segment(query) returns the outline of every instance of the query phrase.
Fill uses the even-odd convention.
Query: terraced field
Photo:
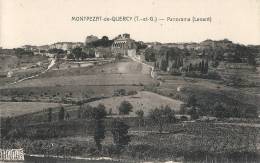
[[[1,88],[7,88],[30,87],[41,87],[54,86],[58,85],[61,86],[66,85],[64,86],[72,85],[70,86],[89,85],[99,85],[103,86],[105,85],[109,86],[114,85],[141,85],[150,84],[154,82],[150,77],[150,69],[142,64],[129,60],[117,63],[112,63],[104,65],[99,66],[76,68],[72,68],[69,70],[56,70],[48,72],[42,76],[38,78],[33,79],[22,82],[15,85],[2,86]]]
[[[77,101],[79,100],[103,97],[112,97],[117,90],[123,89],[127,92],[134,91],[142,91],[146,85],[151,85],[157,83],[150,76],[150,68],[140,63],[135,62],[129,59],[118,62],[109,63],[102,65],[97,65],[89,67],[72,68],[68,69],[55,70],[51,70],[38,77],[20,82],[15,84],[0,86],[0,101],[16,102],[18,101],[47,102],[63,103],[64,99]],[[29,112],[31,112],[35,106],[33,103],[28,103]],[[13,111],[15,116],[20,109],[19,107],[15,107],[9,112]],[[36,107],[35,111],[39,109]],[[12,116],[12,113],[8,114]],[[33,104],[31,107],[30,104]]]
[[[176,111],[177,111],[180,109],[180,105],[183,103],[181,101],[172,99],[161,95],[150,92],[144,91],[142,91],[138,93],[138,94],[130,96],[113,97],[96,101],[89,103],[89,105],[96,106],[101,103],[105,105],[107,109],[111,108],[112,109],[112,113],[114,113],[118,114],[118,110],[117,110],[120,105],[121,102],[125,100],[130,102],[133,106],[133,112],[130,113],[130,115],[135,116],[135,111],[139,110],[143,110],[145,117],[151,110],[152,109],[159,108],[160,106],[164,106],[168,105],[169,106]]]
[[[56,103],[52,103],[34,102],[0,102],[0,117],[16,116],[25,114],[34,112],[41,111],[44,109],[51,107],[56,107],[60,105],[61,104]]]

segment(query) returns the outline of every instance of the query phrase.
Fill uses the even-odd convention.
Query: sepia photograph
[[[0,163],[260,163],[260,0],[0,0]]]

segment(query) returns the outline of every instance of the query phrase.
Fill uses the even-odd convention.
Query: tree
[[[138,118],[143,118],[144,114],[143,110],[138,110],[135,112]]]
[[[2,135],[8,135],[9,131],[11,131],[12,127],[12,122],[11,124],[12,121],[10,117],[8,116],[5,121],[5,126],[3,126],[4,128],[4,134]]]
[[[250,107],[246,109],[245,108],[244,115],[243,116],[247,118],[257,118],[258,116],[258,111],[257,107]]]
[[[89,105],[85,106],[84,108],[84,112],[82,116],[84,118],[94,119],[96,120],[103,119],[107,114],[105,106],[102,104],[97,105],[99,106],[93,107]]]
[[[21,48],[14,48],[15,55],[19,58],[22,58],[23,55],[32,56],[33,54],[34,53],[30,50],[25,50]]]
[[[205,71],[205,65],[204,60],[202,60],[201,67],[200,71],[202,72],[200,73],[204,73]]]
[[[105,127],[103,121],[104,120],[95,120],[95,126],[94,137],[95,143],[99,151],[101,151],[102,147],[101,143],[104,138],[105,140]]]
[[[83,107],[82,106],[82,110],[83,114],[82,112],[82,117],[83,119],[87,118],[91,118],[93,107],[91,105],[87,105]]]
[[[65,116],[65,111],[64,107],[61,106],[59,113],[59,121],[63,121]]]
[[[94,139],[97,147],[100,152],[102,148],[101,142],[105,137],[105,128],[103,120],[106,117],[107,113],[103,104],[100,104],[96,107],[88,107],[89,112],[88,114],[89,118],[94,119],[95,124]]]
[[[127,101],[122,101],[118,109],[119,109],[119,114],[129,114],[129,112],[132,112],[133,107],[131,103]]]
[[[104,118],[107,114],[105,107],[103,104],[99,104],[98,106],[93,108],[92,114],[91,117],[96,120],[99,120]]]
[[[187,100],[186,105],[188,107],[192,107],[192,106],[196,107],[197,105],[197,100],[195,96],[196,95],[190,95]]]
[[[163,127],[166,123],[170,123],[175,122],[176,118],[175,120],[175,114],[174,110],[173,110],[168,106],[161,106],[161,108],[160,109],[156,108],[150,111],[149,115],[148,116],[152,121],[154,124],[158,124],[159,128],[159,132],[161,133],[163,129]]]
[[[65,118],[67,120],[71,119],[70,118],[70,114],[67,112],[66,111]]]
[[[67,55],[67,58],[70,59],[75,59],[74,55],[71,53]]]
[[[143,120],[144,114],[143,110],[138,110],[135,112],[138,118],[138,124],[139,126],[143,125]]]
[[[115,144],[118,150],[120,150],[130,142],[130,135],[129,137],[128,132],[129,126],[123,122],[118,120],[114,120],[112,123],[112,127],[111,131],[113,136],[114,145]]]
[[[190,65],[188,67],[188,72],[193,71],[193,67],[191,62]]]
[[[48,122],[51,122],[52,120],[52,108],[48,108]]]
[[[113,108],[110,108],[108,114],[108,115],[112,115],[113,114],[112,109]]]
[[[149,62],[155,62],[156,61],[155,54],[156,56],[156,52],[155,49],[151,48],[147,48],[144,53],[145,57],[145,60]]]
[[[165,115],[166,122],[171,123],[175,122],[176,120],[175,115],[175,111],[171,109],[168,105],[166,105],[163,110],[163,114]]]
[[[83,114],[82,116],[83,112],[83,105],[81,104],[78,109],[78,116],[77,114],[78,119],[79,119],[83,118]]]
[[[86,46],[89,47],[101,47],[99,46],[104,47],[109,47],[113,44],[113,40],[108,40],[110,39],[106,36],[103,36],[102,38],[93,42],[92,42],[88,45]]]
[[[74,53],[75,59],[79,60],[80,57],[81,59],[82,53],[82,48],[78,47],[77,47],[73,49],[72,50],[73,55]]]
[[[218,118],[225,118],[223,117],[227,116],[229,115],[226,115],[226,112],[225,114],[226,110],[223,106],[223,105],[218,102],[214,104],[213,109],[213,115]]]
[[[62,49],[59,49],[55,48],[53,49],[49,49],[48,52],[52,54],[64,54],[66,52]]]
[[[104,36],[100,39],[103,41],[108,41],[110,39],[106,36]]]
[[[199,117],[199,115],[197,107],[192,106],[187,112],[187,115],[188,113],[191,117],[191,119],[198,119]]]
[[[202,64],[203,63],[199,62],[199,70],[203,69],[202,68]]]
[[[189,96],[185,105],[187,106],[185,107],[192,107],[188,110],[187,111],[187,115],[188,113],[191,117],[191,119],[197,119],[199,118],[198,105],[197,100],[195,96],[196,95],[193,95]]]
[[[204,69],[204,73],[207,74],[208,72],[208,61],[206,61]]]
[[[88,47],[86,47],[82,49],[83,56],[85,56],[85,58],[94,58],[95,56],[95,52],[94,48]]]

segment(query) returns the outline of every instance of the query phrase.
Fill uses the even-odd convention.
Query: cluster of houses
[[[108,41],[112,41],[112,44],[109,44],[109,46],[98,46],[92,47],[90,51],[88,49],[87,52],[88,53],[91,51],[93,57],[93,52],[96,58],[109,58],[114,57],[120,55],[124,56],[128,56],[140,60],[144,60],[144,53],[145,49],[138,49],[137,53],[137,43],[141,42],[137,42],[130,37],[130,34],[125,33],[119,35],[113,39]],[[79,47],[86,50],[87,45],[97,42],[104,38],[99,39],[98,37],[93,35],[86,36],[85,43],[79,42],[58,42],[50,45],[36,46],[27,45],[20,47],[24,49],[32,51],[37,55],[44,55],[50,57],[56,57],[58,54],[48,52],[51,49],[60,49],[64,51],[64,58],[67,58],[69,54],[72,54],[72,49]],[[162,44],[158,42],[146,43],[147,47],[153,47],[159,49],[163,46],[176,48],[184,50],[193,51],[197,51],[196,55],[200,56],[205,55],[204,50],[209,49],[213,51],[217,47],[221,47],[225,49],[232,46],[233,44],[232,42],[226,39],[218,41],[214,41],[209,39],[199,43],[189,42],[191,43],[168,43]],[[224,54],[224,58],[230,58],[229,56],[236,55],[231,52]],[[105,35],[106,39],[108,39]]]
[[[102,58],[110,56],[115,56],[119,54],[125,56],[136,56],[137,47],[134,40],[130,38],[130,34],[124,33],[126,34],[119,35],[115,38],[113,40],[113,44],[109,47],[102,47],[102,46],[93,48],[95,52],[95,57],[100,58]],[[50,45],[36,46],[29,45],[25,45],[21,47],[22,49],[27,50],[34,52],[35,55],[44,55],[50,57],[55,57],[55,54],[49,53],[50,48],[51,49],[62,49],[66,54],[70,54],[72,50],[73,49],[79,47],[84,47],[84,44],[85,45],[96,41],[100,39],[96,36],[92,35],[86,37],[85,43],[79,42],[58,42]]]

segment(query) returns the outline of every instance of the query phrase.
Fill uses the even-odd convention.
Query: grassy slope
[[[224,85],[221,81],[207,80],[208,79],[191,78],[183,77],[167,75],[164,75],[159,78],[161,78],[161,82],[159,87],[157,87],[157,92],[164,95],[173,97],[174,98],[181,98],[181,99],[186,97],[189,95],[194,94],[199,101],[199,103],[207,104],[208,102],[208,106],[211,107],[215,102],[220,101],[224,103],[226,103],[230,105],[232,99],[236,101],[242,106],[247,105],[253,105],[257,107],[260,111],[260,96],[256,95],[251,92],[246,92],[242,91],[239,89]],[[177,87],[182,88],[181,91],[177,91]]]
[[[57,103],[52,103],[34,102],[0,102],[0,116],[3,117],[12,116],[16,116],[25,114],[34,112],[41,111],[49,107],[56,107],[60,105]]]
[[[176,111],[177,111],[180,109],[180,105],[183,103],[180,101],[176,100],[150,92],[142,91],[137,94],[132,96],[127,96],[113,97],[96,101],[89,103],[90,105],[95,106],[96,106],[101,103],[105,105],[107,109],[112,108],[112,112],[118,114],[118,110],[117,110],[121,102],[125,100],[130,102],[133,106],[133,112],[130,113],[130,115],[135,115],[135,111],[139,110],[139,109],[143,110],[145,115],[147,115],[151,109],[153,109],[157,107],[168,105],[169,106]]]
[[[15,56],[7,55],[2,55],[4,56],[0,56],[0,66],[1,64],[0,68],[0,72],[7,72],[12,68],[16,67],[18,60],[19,59]]]
[[[64,70],[57,70],[48,72],[42,76],[38,78],[33,79],[24,81],[15,85],[3,86],[0,90],[0,96],[1,100],[9,101],[13,99],[20,101],[25,101],[23,100],[31,101],[54,102],[62,102],[62,98],[66,98],[78,100],[81,99],[86,99],[96,97],[109,97],[113,96],[115,90],[124,89],[128,92],[129,91],[139,91],[143,89],[143,85],[150,84],[156,82],[150,78],[150,71],[147,67],[140,64],[127,59],[119,62],[102,65],[95,66],[91,68],[87,67],[75,68]],[[17,112],[17,108],[12,111]]]
[[[4,86],[0,86],[0,90],[2,95],[2,99],[12,97],[12,96],[27,97],[29,92],[34,95],[27,98],[37,98],[41,99],[50,98],[54,96],[61,98],[71,93],[73,98],[78,98],[78,99],[87,97],[88,98],[99,96],[103,96],[112,97],[114,90],[120,89],[122,88],[128,91],[135,90],[139,90],[143,89],[143,85],[151,84],[155,82],[150,76],[150,70],[145,66],[139,63],[134,62],[130,60],[123,60],[123,61],[90,67],[73,68],[65,70],[56,70],[50,71],[37,78],[21,82],[15,85]]]

